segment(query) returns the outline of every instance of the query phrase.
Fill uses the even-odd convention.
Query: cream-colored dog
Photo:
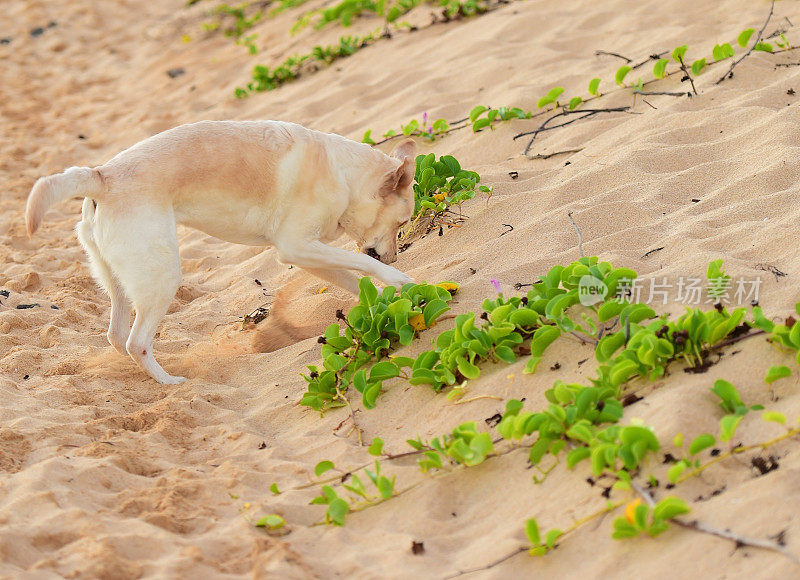
[[[69,198],[84,197],[81,221],[76,226],[78,238],[88,254],[96,280],[112,298],[108,341],[120,352],[128,354],[158,382],[172,385],[186,379],[169,375],[153,357],[153,337],[182,280],[175,224],[182,223],[229,242],[258,246],[275,246],[280,261],[293,264],[357,294],[358,278],[349,270],[359,270],[397,288],[413,280],[388,264],[396,261],[398,229],[413,213],[414,144],[411,140],[398,145],[390,156],[368,146],[336,135],[317,132],[292,123],[269,121],[260,122],[206,121],[176,127],[140,142],[97,168],[75,168],[37,180],[27,200],[26,221],[28,236],[34,235],[50,205]],[[344,232],[356,241],[362,254],[324,245]],[[129,324],[132,306],[136,314],[132,329]]]

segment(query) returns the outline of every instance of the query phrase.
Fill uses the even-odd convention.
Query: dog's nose
[[[374,258],[380,260],[380,256],[374,248],[368,248],[364,253],[369,256]]]

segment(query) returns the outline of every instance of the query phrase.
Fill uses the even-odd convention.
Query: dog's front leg
[[[356,295],[360,292],[358,284],[359,280],[357,276],[346,270],[327,269],[303,267],[303,269],[313,274],[318,277],[342,288]]]
[[[305,242],[295,241],[289,243],[285,242],[276,244],[279,257],[282,262],[293,264],[305,269],[314,270],[327,270],[338,269],[359,270],[376,278],[387,284],[398,288],[407,283],[413,282],[413,278],[394,268],[366,255],[328,246],[318,241]],[[355,290],[348,286],[343,286],[347,289],[357,293],[357,284]]]

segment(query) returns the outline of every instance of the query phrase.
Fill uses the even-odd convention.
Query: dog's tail
[[[25,217],[28,236],[32,237],[40,225],[46,212],[51,206],[70,198],[81,197],[91,198],[96,201],[101,197],[105,189],[99,170],[86,167],[72,167],[62,173],[38,179],[34,185],[28,198]]]

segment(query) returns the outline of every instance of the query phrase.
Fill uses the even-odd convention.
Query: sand
[[[203,119],[285,119],[357,139],[368,129],[379,134],[423,113],[457,120],[476,104],[530,108],[554,84],[583,95],[589,78],[601,76],[608,91],[620,59],[594,54],[605,49],[639,60],[684,43],[698,56],[750,26],[760,28],[769,7],[767,2],[670,0],[657,4],[627,1],[512,2],[484,16],[401,34],[278,89],[238,101],[231,96],[257,62],[271,64],[318,43],[334,42],[344,31],[335,27],[287,35],[298,9],[257,24],[259,56],[201,28],[208,2],[186,9],[183,2],[5,0],[0,35],[13,40],[0,46],[0,287],[10,294],[0,299],[0,574],[8,578],[441,577],[496,560],[525,544],[524,519],[535,516],[544,528],[567,526],[605,505],[601,487],[587,485],[588,464],[569,471],[561,464],[538,486],[519,451],[471,469],[435,477],[421,475],[412,460],[385,462],[384,470],[396,476],[400,497],[350,516],[344,528],[318,526],[324,509],[309,504],[314,488],[271,495],[272,482],[284,490],[310,481],[315,463],[326,458],[345,470],[371,460],[342,423],[346,410],[320,415],[299,405],[304,365],[320,362],[316,336],[352,298],[277,260],[273,251],[228,244],[184,228],[179,231],[184,281],[156,339],[156,352],[167,371],[192,378],[180,386],[161,387],[105,342],[110,302],[96,286],[72,229],[81,209],[78,199],[53,209],[33,241],[24,234],[23,203],[35,179],[73,165],[95,165],[156,131]],[[778,55],[754,54],[736,68],[734,78],[716,86],[721,64],[699,78],[697,98],[649,97],[630,114],[602,115],[537,137],[532,156],[579,148],[580,152],[527,160],[514,134],[537,127],[537,120],[510,122],[479,135],[460,130],[421,149],[455,156],[496,191],[465,204],[466,224],[414,242],[396,264],[419,280],[454,280],[462,285],[452,312],[477,311],[497,279],[507,295],[553,266],[579,257],[570,211],[580,228],[585,252],[638,271],[646,281],[704,275],[707,261],[721,257],[733,277],[761,278],[760,303],[772,317],[787,316],[797,301],[800,145],[798,96],[800,67],[775,67],[797,61],[797,52]],[[584,526],[543,559],[518,555],[475,577],[776,578],[798,574],[786,557],[684,529],[672,529],[658,539],[615,542],[608,517]],[[720,414],[708,389],[718,377],[734,381],[746,401],[800,416],[800,383],[795,363],[761,338],[737,343],[707,374],[674,373],[642,388],[646,398],[626,409],[625,421],[641,417],[667,442],[679,431],[691,436],[715,429]],[[676,489],[702,523],[763,539],[785,530],[787,550],[800,555],[800,460],[795,439],[770,448],[781,468],[757,478],[746,457],[728,460]],[[407,451],[406,438],[439,436],[464,421],[488,419],[503,409],[503,401],[485,398],[458,406],[427,389],[395,380],[374,410],[356,414],[368,440],[380,435],[390,453]],[[587,380],[593,375],[592,348],[564,339],[549,349],[535,376],[523,375],[524,362],[487,368],[469,387],[469,396],[527,397],[528,409],[538,409],[554,380]],[[781,428],[750,417],[736,436],[749,444],[780,434]],[[269,535],[251,523],[272,512],[287,520],[286,535]],[[275,313],[256,327],[241,330],[243,315],[276,300]],[[796,373],[767,389],[762,376],[770,364],[788,364]],[[768,33],[789,19],[800,20],[796,2],[779,2]],[[431,8],[422,6],[407,19],[422,26],[430,20]],[[379,24],[365,18],[344,33],[365,33]],[[631,96],[618,94],[602,101],[604,106],[630,105]],[[669,80],[650,86],[654,90],[688,90]],[[419,353],[435,335],[433,330],[408,350]],[[424,554],[412,554],[412,542],[424,543]],[[186,72],[173,79],[165,71],[178,68]],[[679,303],[658,308],[678,314]]]

